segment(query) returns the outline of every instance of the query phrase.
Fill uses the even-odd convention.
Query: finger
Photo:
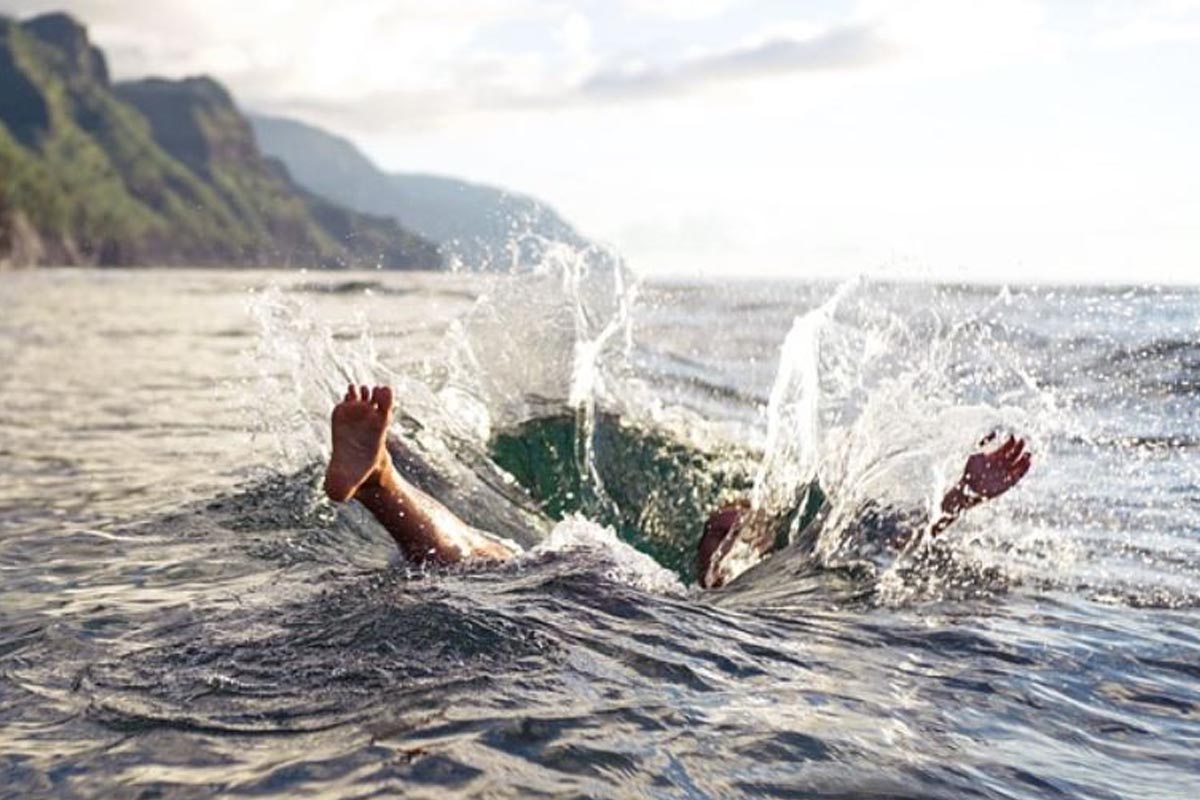
[[[360,397],[359,399],[363,402],[368,402],[370,395],[369,388],[365,385],[360,386]]]
[[[1014,436],[1010,434],[1008,438],[1000,448],[998,449],[997,454],[1003,458],[1008,459],[1015,445],[1016,440]]]
[[[1025,442],[1023,439],[1017,438],[1014,446],[1008,454],[1007,459],[1011,462],[1017,461],[1025,452]]]
[[[997,436],[997,431],[992,431],[983,437],[980,441],[978,447],[984,447],[995,440]]]
[[[387,386],[382,386],[377,388],[376,393],[376,401],[381,411],[388,415],[391,412],[394,400],[391,388]]]

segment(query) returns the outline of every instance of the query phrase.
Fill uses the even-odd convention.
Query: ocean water
[[[73,270],[8,273],[0,285],[0,797],[418,797],[1195,798],[1200,790],[1200,292],[1182,289],[650,281],[566,254],[523,276]],[[330,408],[347,381],[393,384],[401,401],[395,434],[413,456],[406,470],[467,520],[522,540],[528,554],[498,569],[413,570],[397,560],[389,538],[357,507],[330,505],[318,491]],[[867,505],[930,510],[982,436],[995,430],[1024,434],[1035,456],[1032,472],[1010,493],[969,513],[942,538],[893,555],[865,552],[851,531]],[[726,589],[704,593],[692,586],[692,556],[707,508],[741,494],[782,509],[814,478],[830,499],[821,534],[752,565]]]

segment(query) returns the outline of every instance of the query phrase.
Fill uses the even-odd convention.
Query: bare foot
[[[370,390],[365,385],[357,388],[351,385],[343,401],[336,406],[332,413],[332,429],[333,451],[326,473],[324,485],[325,492],[333,501],[344,502],[353,498],[361,486],[379,478],[380,471],[391,467],[390,458],[385,447],[386,434],[392,419],[393,397],[391,389],[383,386]]]

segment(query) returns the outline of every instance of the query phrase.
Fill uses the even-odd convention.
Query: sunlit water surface
[[[51,270],[3,275],[0,291],[0,797],[407,796],[1194,798],[1200,790],[1200,344],[1200,293],[1180,290],[960,289],[930,286],[675,283],[640,285],[569,270],[513,279],[421,275]],[[474,523],[523,539],[533,552],[502,569],[419,573],[396,562],[389,538],[357,508],[330,506],[317,491],[329,406],[347,380],[393,383],[405,408],[395,430],[432,469],[434,492]],[[838,527],[868,500],[929,508],[979,436],[995,428],[1024,432],[1036,454],[1033,472],[1015,491],[964,519],[939,546],[885,562],[861,560]],[[813,548],[786,551],[710,594],[684,585],[705,505],[746,490],[768,503],[816,475],[830,496],[832,523]],[[541,508],[555,514],[579,507],[680,572],[683,580],[577,518],[557,526],[492,459],[488,444],[509,433],[540,470],[552,460],[530,438],[543,417],[569,432]]]

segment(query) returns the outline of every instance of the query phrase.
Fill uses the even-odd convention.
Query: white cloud
[[[672,20],[694,20],[714,17],[728,10],[735,4],[733,0],[620,0],[620,7],[629,14],[642,17]]]
[[[1058,45],[1057,38],[1049,28],[1045,3],[1039,0],[863,0],[859,4],[855,15],[857,19],[876,28],[879,35],[891,41],[902,50],[909,68],[961,72],[1056,52]]]
[[[1136,3],[1116,2],[1105,4],[1096,12],[1098,28],[1093,41],[1101,47],[1131,47],[1152,46],[1156,44],[1200,41],[1200,0],[1142,0]]]
[[[62,6],[79,16],[108,55],[117,78],[209,74],[229,84],[243,105],[279,113],[302,113],[326,123],[340,118],[362,127],[399,130],[508,110],[548,110],[594,102],[668,97],[718,84],[782,74],[868,66],[891,55],[890,47],[868,26],[806,26],[804,36],[779,33],[698,53],[657,52],[640,59],[595,52],[592,22],[577,5],[529,0],[347,0],[333,5],[321,0],[164,0],[151,4],[119,4],[104,0],[0,0],[0,9],[24,15]],[[718,13],[734,5],[728,0],[689,0],[685,3],[625,1],[627,10],[648,15],[695,18]]]
[[[894,49],[869,27],[837,27],[805,39],[777,38],[709,54],[662,67],[636,63],[625,67],[598,72],[579,87],[579,94],[584,97],[628,99],[676,94],[718,83],[790,73],[857,68],[873,65],[894,56]]]
[[[521,87],[522,57],[500,56],[479,42],[491,26],[507,23],[548,29],[568,19],[570,10],[528,0],[439,0],[435,4],[410,0],[353,0],[332,4],[319,0],[204,0],[163,0],[150,4],[120,4],[99,0],[0,0],[0,9],[23,15],[63,7],[79,16],[110,57],[116,76],[211,74],[229,83],[243,101],[274,105],[290,96],[313,102],[367,98],[384,93],[433,96],[488,85],[507,77]]]

